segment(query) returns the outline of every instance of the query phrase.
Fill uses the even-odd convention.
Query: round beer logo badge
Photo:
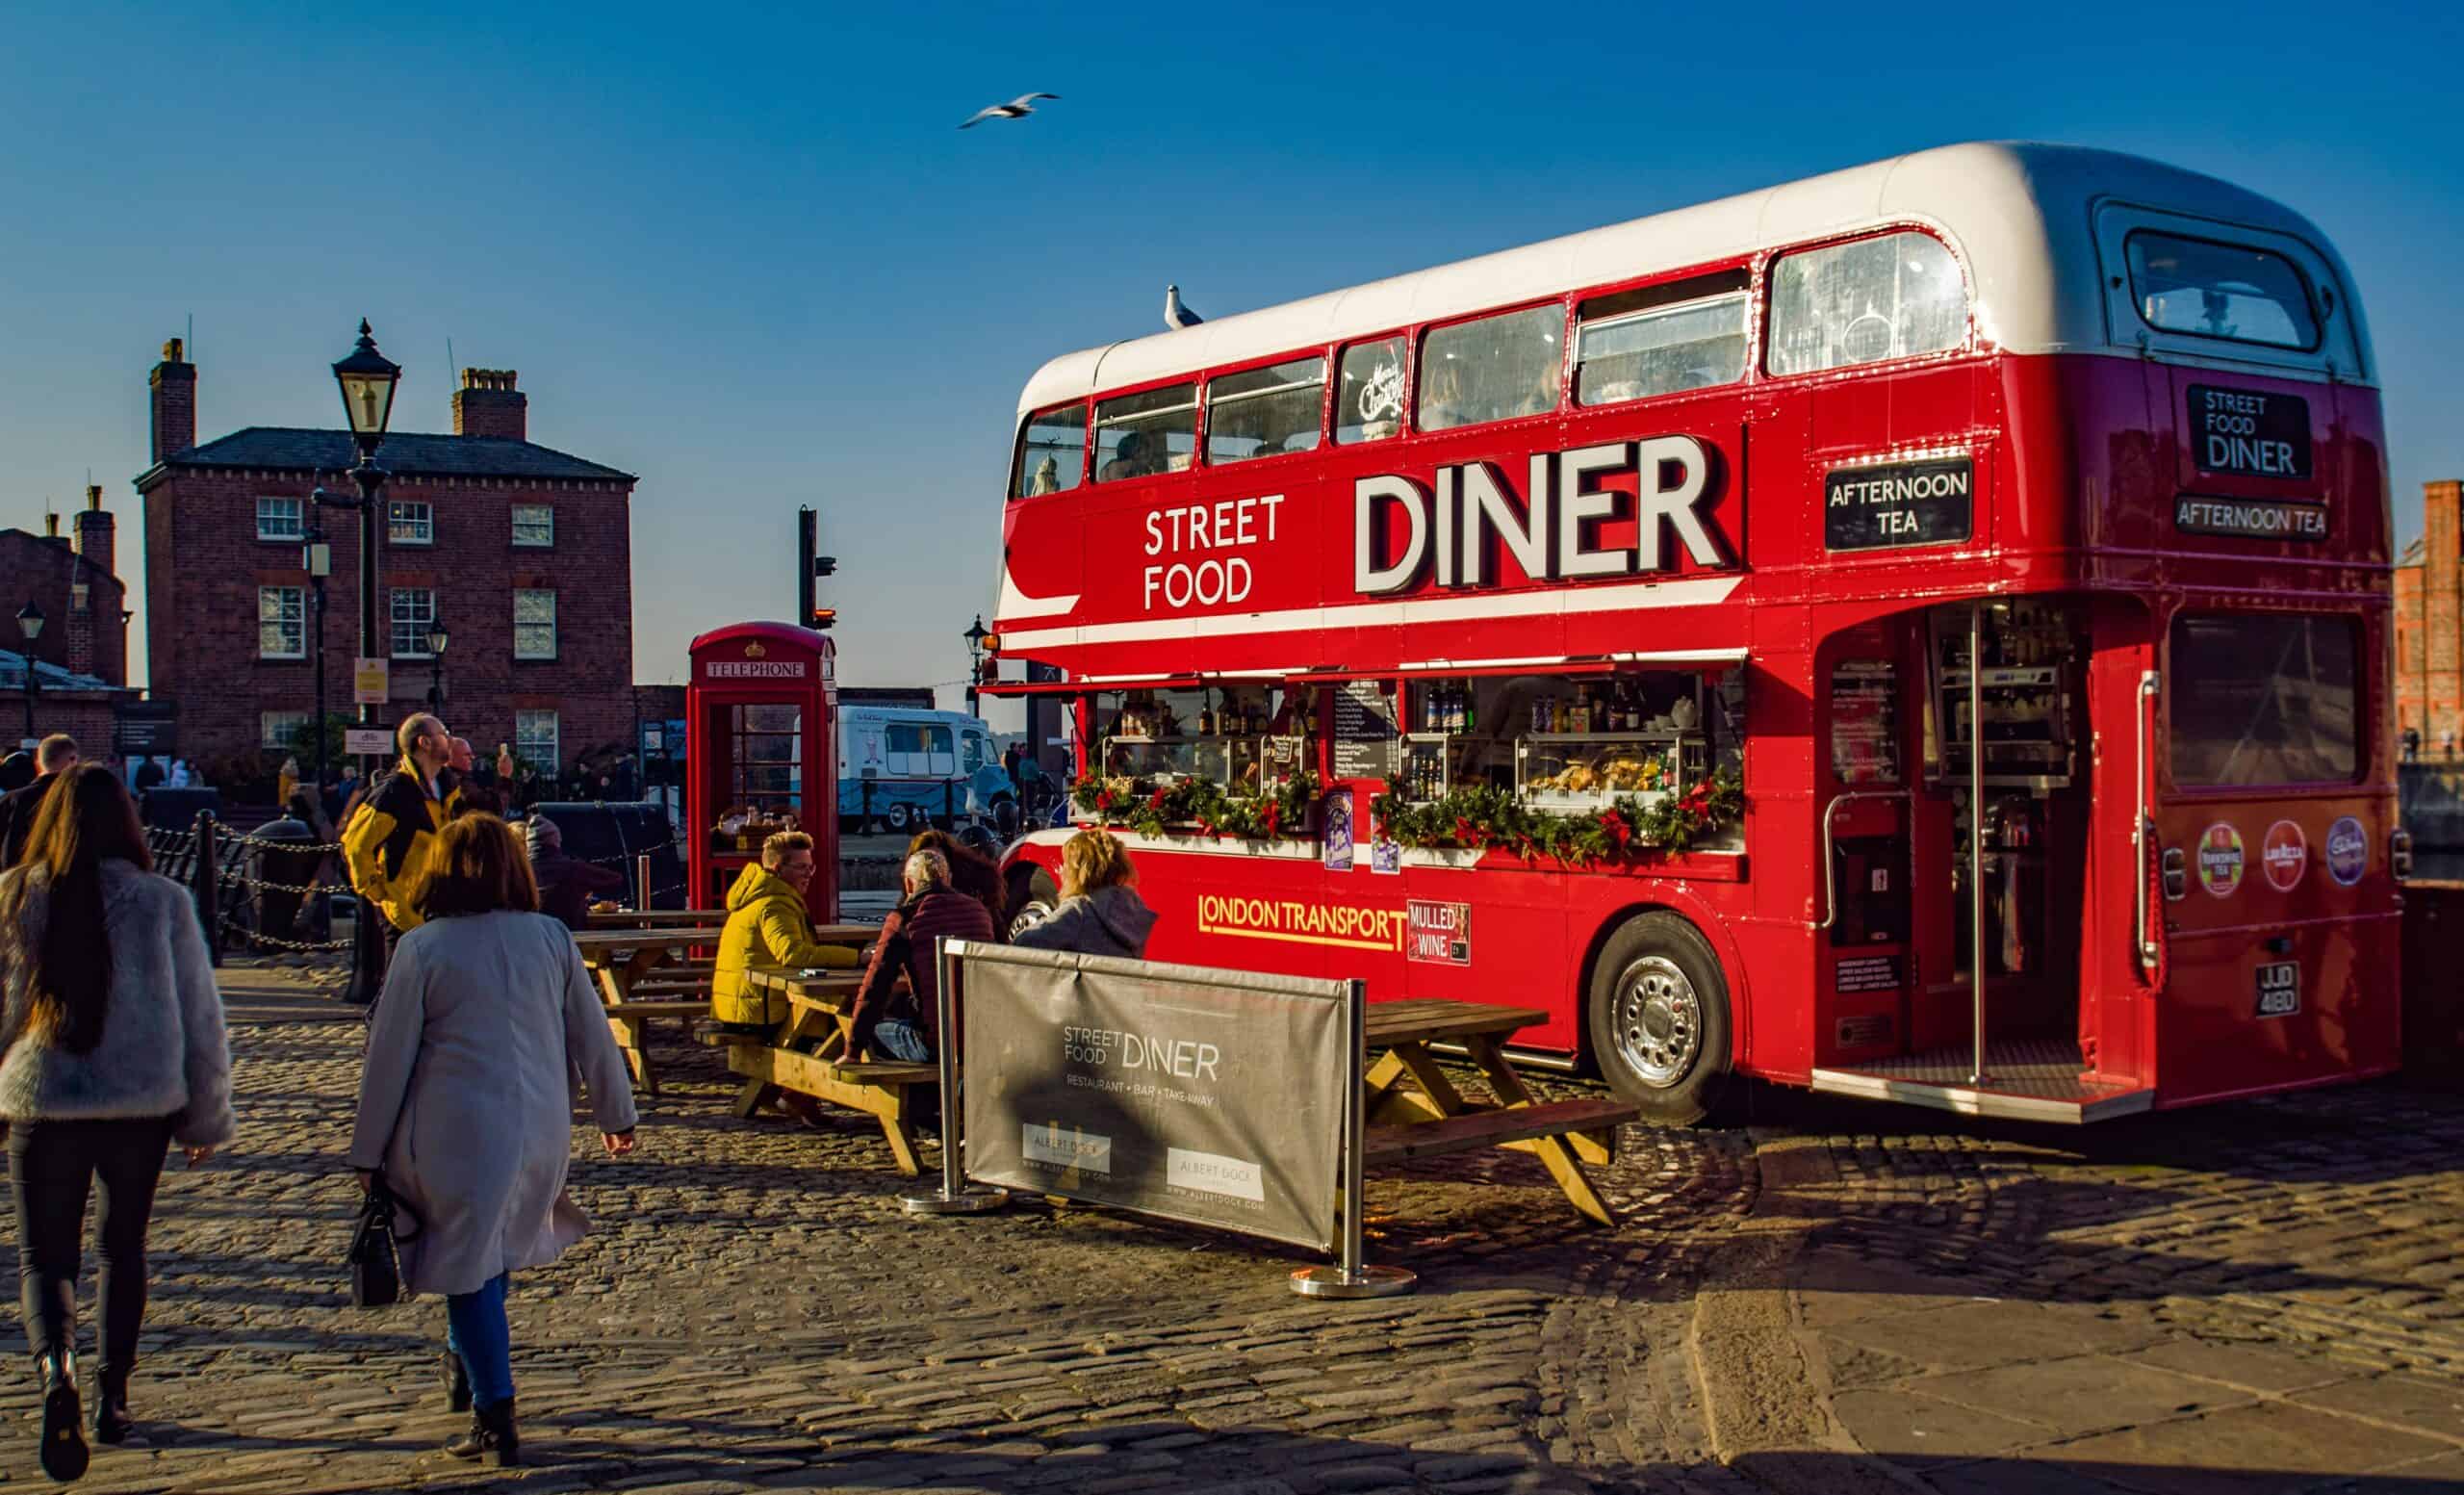
[[[2245,852],[2243,839],[2232,824],[2220,822],[2209,827],[2201,837],[2197,851],[2197,871],[2201,886],[2209,893],[2220,898],[2228,897],[2238,889],[2245,872]]]
[[[2339,886],[2351,887],[2358,883],[2366,871],[2369,859],[2368,838],[2360,822],[2353,816],[2338,818],[2329,828],[2324,842],[2324,861],[2331,877]]]
[[[2291,891],[2299,884],[2306,869],[2308,852],[2304,835],[2297,823],[2290,820],[2278,820],[2270,827],[2263,841],[2262,865],[2269,884],[2279,891]]]

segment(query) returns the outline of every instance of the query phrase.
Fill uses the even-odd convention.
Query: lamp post
[[[358,510],[359,523],[358,577],[360,615],[358,657],[379,658],[378,580],[377,550],[383,515],[380,493],[388,474],[372,460],[386,433],[401,368],[377,351],[369,322],[363,318],[354,350],[332,365],[358,461],[348,474],[358,490],[356,499],[330,494],[321,487],[311,496],[319,505]],[[383,936],[376,928],[377,912],[364,901],[355,924],[353,976],[345,997],[363,1006],[372,1004],[382,987],[384,961]],[[379,706],[363,702],[358,717],[362,728],[379,727]]]
[[[968,631],[963,633],[969,652],[969,669],[966,695],[969,716],[979,715],[979,684],[982,673],[981,665],[985,641],[994,635],[985,628],[979,613]]]
[[[441,714],[445,698],[441,679],[441,661],[449,641],[449,634],[441,621],[431,621],[426,636],[431,662],[431,683],[427,699],[429,711]]]
[[[324,634],[326,605],[326,580],[330,573],[330,546],[325,542],[321,524],[312,523],[305,536],[302,554],[303,568],[309,576],[312,590],[313,631],[312,669],[314,680],[314,714],[312,720],[312,778],[321,797],[324,789],[327,720]]]
[[[46,616],[37,603],[30,601],[14,615],[26,645],[22,656],[25,680],[25,740],[30,748],[37,739],[36,701],[39,690],[39,680],[32,648],[44,627]]]

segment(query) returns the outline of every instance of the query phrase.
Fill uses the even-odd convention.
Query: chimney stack
[[[57,512],[47,510],[45,515],[46,528],[46,538],[55,543],[64,544],[60,532],[60,518]]]
[[[196,446],[195,366],[184,360],[184,340],[174,337],[164,345],[163,361],[154,368],[150,375],[152,425],[151,459],[158,463]]]
[[[461,371],[462,385],[452,398],[454,434],[458,435],[526,441],[526,396],[517,391],[518,371],[467,368]]]
[[[102,490],[100,485],[90,485],[87,490],[87,506],[75,518],[75,552],[109,576],[116,577],[116,522],[114,516],[102,507]]]

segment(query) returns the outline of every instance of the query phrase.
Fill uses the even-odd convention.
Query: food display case
[[[807,905],[818,922],[835,922],[838,882],[834,655],[828,635],[783,623],[747,622],[717,630],[692,640],[687,696],[686,810],[689,871],[695,907],[718,908],[743,866],[758,859],[762,841],[780,830],[800,829],[814,837],[817,872],[807,891]]]
[[[1707,777],[1710,771],[1709,738],[1698,731],[1669,727],[1661,730],[1634,732],[1533,734],[1520,738],[1516,746],[1516,787],[1522,802],[1534,809],[1562,812],[1595,812],[1608,807],[1621,797],[1633,797],[1648,802]]]

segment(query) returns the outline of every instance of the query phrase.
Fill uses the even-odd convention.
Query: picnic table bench
[[[1365,1047],[1375,1057],[1366,1073],[1364,1151],[1368,1162],[1394,1162],[1493,1147],[1535,1153],[1578,1212],[1604,1224],[1615,1225],[1616,1216],[1583,1171],[1584,1162],[1603,1164],[1614,1160],[1617,1125],[1639,1117],[1638,1107],[1615,1099],[1538,1100],[1514,1070],[1502,1046],[1511,1033],[1546,1019],[1541,1010],[1435,999],[1373,1003],[1366,1011]],[[1448,1076],[1427,1045],[1439,1042],[1460,1044],[1496,1094],[1493,1101],[1467,1099]]]
[[[871,1115],[880,1122],[900,1173],[911,1177],[920,1173],[913,1132],[915,1111],[911,1091],[938,1088],[938,1065],[855,1060],[847,1053],[848,1017],[861,981],[856,973],[757,966],[748,970],[748,981],[757,989],[784,996],[790,1012],[771,1035],[708,1032],[705,1041],[726,1049],[730,1070],[747,1078],[733,1104],[734,1115],[748,1120],[783,1089]]]
[[[573,936],[603,1001],[612,1031],[639,1089],[654,1095],[658,1090],[647,1044],[647,1023],[655,1018],[676,1018],[688,1022],[710,1015],[711,957],[690,953],[697,947],[716,947],[725,932],[725,914],[712,911],[621,912],[597,917],[657,920],[656,924],[595,927]],[[877,926],[844,923],[816,926],[816,936],[825,942],[862,944],[879,935]],[[683,922],[682,915],[705,915],[702,922]]]

